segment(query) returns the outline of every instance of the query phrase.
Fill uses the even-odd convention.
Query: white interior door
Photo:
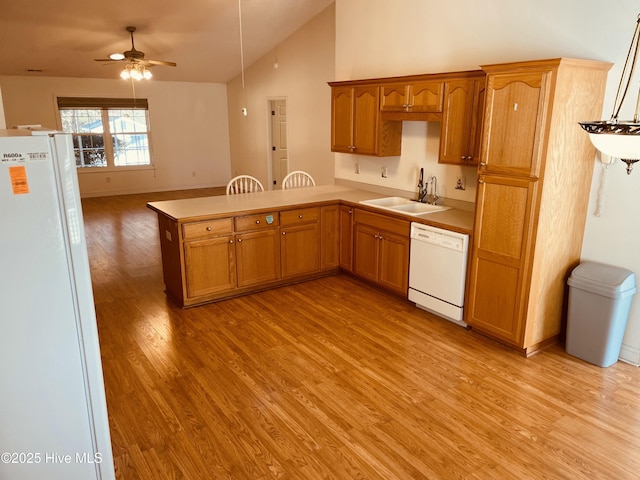
[[[271,118],[271,164],[273,184],[273,189],[280,189],[284,177],[288,172],[287,134],[287,107],[285,99],[270,100]]]

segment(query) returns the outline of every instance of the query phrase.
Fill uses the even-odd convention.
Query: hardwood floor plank
[[[217,189],[83,200],[116,473],[118,479],[421,479],[636,479],[640,466],[640,369],[619,362],[605,370],[567,355],[559,345],[528,358],[342,274],[188,309],[180,309],[164,295],[156,217],[145,205],[146,201],[219,193]]]

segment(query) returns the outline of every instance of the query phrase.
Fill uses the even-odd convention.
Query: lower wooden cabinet
[[[159,223],[164,279],[167,294],[184,307],[191,306],[248,293],[261,289],[335,273],[341,270],[351,272],[357,276],[406,298],[408,288],[409,240],[410,222],[401,219],[350,206],[334,204],[300,208],[289,208],[278,211],[180,223],[166,216],[159,214]]]
[[[339,211],[339,266],[343,271],[352,272],[353,268],[353,208],[347,205],[341,205]]]
[[[333,269],[339,267],[340,251],[340,224],[339,216],[341,207],[338,204],[321,207],[320,212],[321,217],[320,226],[320,269]]]
[[[388,290],[406,297],[408,290],[408,274],[410,243],[410,226],[409,222],[362,210],[356,208],[354,212],[353,246],[354,250],[353,271],[355,275],[374,283]]]
[[[191,298],[214,294],[234,289],[236,285],[235,252],[232,235],[227,235],[210,239],[190,241],[184,243],[184,250],[187,297]]]
[[[237,267],[238,287],[245,287],[257,285],[276,280],[280,277],[280,267],[279,238],[277,228],[270,228],[259,231],[245,233],[236,235],[236,251]],[[214,268],[225,268],[218,265]]]
[[[317,272],[320,268],[320,240],[319,209],[315,207],[284,211],[280,213],[281,233],[280,243],[281,247],[281,255],[282,277],[287,278]]]
[[[482,330],[515,346],[521,346],[524,324],[524,308],[527,298],[528,286],[526,266],[531,256],[530,247],[534,226],[532,204],[539,186],[539,181],[535,179],[485,175],[481,177],[478,187],[478,212],[476,220],[474,251],[471,261],[470,291],[468,321],[474,327]]]

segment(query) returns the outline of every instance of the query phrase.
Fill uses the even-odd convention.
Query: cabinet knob
[[[284,231],[282,231],[282,235],[286,235],[286,232]]]
[[[486,167],[487,163],[486,165],[486,162],[481,162],[479,163],[480,167]]]
[[[209,225],[207,228],[206,226],[206,231],[212,231],[212,229]]]
[[[260,220],[256,220],[256,224],[260,224]]]
[[[298,217],[300,219],[304,218],[303,217],[303,214],[299,214]]]
[[[350,209],[348,212],[350,215],[353,213],[353,210]]]
[[[239,243],[243,242],[242,241],[242,238],[238,238],[237,241]]]
[[[467,156],[463,155],[462,154],[461,159],[464,163],[467,159]]]
[[[480,178],[479,177],[478,182],[479,184],[483,184],[485,183],[484,179]]]
[[[232,239],[228,241],[230,242],[228,243],[233,244],[233,240]]]

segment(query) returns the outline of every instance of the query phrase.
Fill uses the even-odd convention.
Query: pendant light
[[[592,144],[601,152],[611,157],[620,158],[627,166],[627,174],[631,173],[634,164],[640,160],[640,91],[639,89],[633,121],[618,120],[620,110],[628,92],[638,59],[638,55],[640,48],[640,15],[639,15],[629,49],[618,88],[611,117],[609,120],[579,122],[582,128],[588,132]]]

